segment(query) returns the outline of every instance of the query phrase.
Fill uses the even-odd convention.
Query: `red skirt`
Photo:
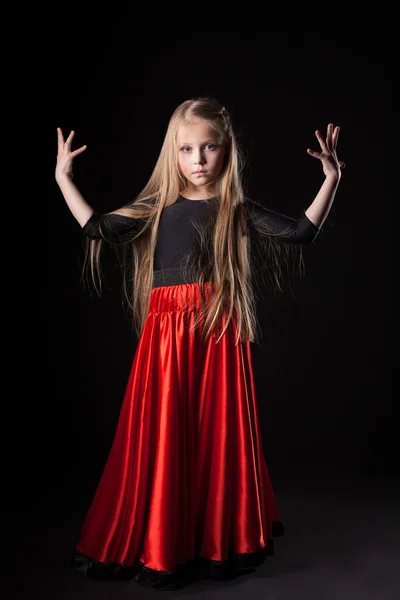
[[[187,331],[196,316],[193,308],[200,299],[200,289],[196,283],[156,287],[152,289],[149,312],[136,349],[114,438],[105,467],[86,517],[70,564],[94,579],[134,579],[140,584],[163,588],[178,588],[197,577],[228,578],[239,571],[257,568],[274,552],[273,538],[282,535],[284,530],[264,457],[257,407],[250,343],[235,344],[235,320],[231,321],[221,340],[212,337],[205,343],[197,331]]]

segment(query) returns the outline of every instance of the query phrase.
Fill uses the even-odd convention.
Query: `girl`
[[[255,255],[260,257],[268,275],[280,287],[282,266],[289,248],[299,248],[314,241],[332,206],[344,164],[338,161],[336,152],[339,128],[328,125],[326,137],[316,132],[321,151],[306,150],[321,162],[325,179],[315,199],[298,219],[281,215],[245,198],[241,177],[241,158],[228,111],[214,99],[198,98],[184,102],[173,112],[157,162],[148,183],[133,201],[110,213],[100,215],[88,204],[72,181],[72,162],[87,146],[72,151],[73,130],[66,139],[58,128],[58,152],[55,176],[66,203],[82,228],[87,243],[84,267],[101,294],[101,245],[110,244],[119,255],[123,269],[123,292],[132,312],[132,324],[139,337],[113,442],[101,479],[85,519],[70,563],[91,578],[133,579],[140,584],[160,588],[178,588],[199,575],[218,579],[231,577],[244,570],[260,566],[274,551],[273,538],[283,534],[284,529],[263,453],[250,346],[257,339],[255,275]]]

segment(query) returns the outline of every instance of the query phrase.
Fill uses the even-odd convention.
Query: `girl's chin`
[[[210,178],[202,177],[198,178],[190,181],[193,187],[199,188],[200,187],[209,187],[213,185],[214,181]]]

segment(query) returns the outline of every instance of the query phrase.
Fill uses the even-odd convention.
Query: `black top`
[[[200,244],[197,230],[194,223],[202,224],[207,218],[209,207],[209,200],[192,200],[179,196],[176,202],[164,209],[160,218],[157,242],[154,257],[155,280],[153,287],[160,285],[171,285],[184,282],[180,269],[181,260],[187,252],[200,250]],[[246,222],[251,236],[251,230],[256,231],[260,225],[266,226],[271,233],[279,233],[285,230],[284,237],[279,238],[282,242],[296,244],[308,244],[314,241],[319,231],[318,227],[313,224],[303,212],[299,218],[294,218],[286,216],[266,208],[250,200],[246,200],[245,205]],[[139,229],[144,225],[145,219],[133,219],[116,215],[105,215],[94,212],[82,229],[83,234],[92,239],[102,238],[110,243],[117,242],[123,238],[124,233],[131,233]]]

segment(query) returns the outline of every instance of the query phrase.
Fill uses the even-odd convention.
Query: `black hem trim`
[[[85,555],[76,548],[70,562],[69,566],[78,570],[91,579],[121,581],[132,580],[141,585],[161,589],[178,589],[195,581],[202,578],[210,578],[217,581],[233,579],[246,572],[251,572],[262,565],[268,557],[274,554],[274,541],[271,537],[264,548],[257,552],[241,554],[231,554],[227,561],[216,561],[198,556],[184,565],[177,565],[176,572],[167,572],[150,569],[138,560],[131,566],[96,561]],[[272,526],[272,537],[279,537],[284,534],[283,522],[274,522]]]

